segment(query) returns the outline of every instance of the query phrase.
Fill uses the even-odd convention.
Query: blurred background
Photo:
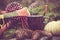
[[[28,7],[29,10],[31,14],[42,15],[42,14],[44,10],[44,5],[46,5],[47,3],[48,7],[48,11],[46,15],[50,16],[51,15],[56,15],[54,16],[58,15],[59,17],[60,13],[59,15],[60,11],[60,0],[0,0],[0,10],[5,10],[5,8],[7,5],[8,4],[11,2],[18,2],[24,7]]]

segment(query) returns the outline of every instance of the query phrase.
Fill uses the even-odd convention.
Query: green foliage
[[[33,8],[29,11],[32,13],[39,13],[39,12],[44,10],[44,5],[41,5],[41,6],[34,8]]]
[[[50,16],[55,14],[52,12],[47,12],[45,16]]]
[[[3,35],[4,38],[12,38],[14,35],[16,30],[14,29],[8,29],[10,30],[6,30]]]
[[[43,15],[44,7],[44,5],[40,5],[39,7],[33,8],[30,10],[29,11],[33,14],[38,13],[38,15]],[[49,10],[48,11],[50,10],[52,13],[52,9],[55,8],[55,7],[56,6],[51,3],[49,3],[48,6]],[[50,15],[49,11],[47,15]]]

